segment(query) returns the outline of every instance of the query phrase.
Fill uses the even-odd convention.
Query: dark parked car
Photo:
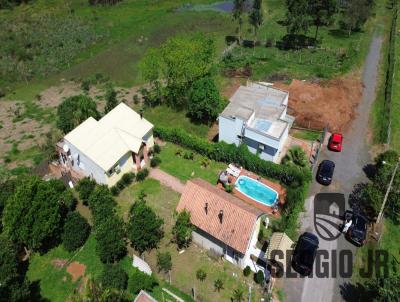
[[[368,221],[366,217],[361,214],[348,211],[347,213],[347,217],[351,216],[352,223],[345,235],[347,239],[353,243],[358,246],[362,246],[366,243],[367,231],[367,227]]]
[[[301,235],[297,243],[293,254],[292,261],[292,265],[295,270],[299,273],[304,276],[311,274],[319,243],[318,237],[314,234],[309,232],[305,232],[305,233]]]
[[[335,165],[335,163],[329,160],[323,160],[320,164],[317,173],[317,180],[320,184],[327,185],[331,184],[332,179],[334,171]]]

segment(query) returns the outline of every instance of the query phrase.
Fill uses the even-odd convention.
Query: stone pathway
[[[177,192],[182,194],[185,184],[183,184],[180,180],[173,176],[157,168],[152,168],[150,171],[149,177],[150,177],[157,180],[162,184],[168,187]]]

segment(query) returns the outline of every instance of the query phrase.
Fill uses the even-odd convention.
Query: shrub
[[[171,270],[172,266],[172,261],[171,254],[167,251],[165,252],[158,252],[157,255],[157,266],[159,271],[164,271],[165,273]]]
[[[261,284],[263,283],[265,278],[264,276],[264,272],[261,270],[258,271],[258,272],[254,274],[254,280],[257,284]]]
[[[116,289],[120,290],[124,290],[127,288],[128,280],[128,276],[126,272],[120,267],[116,265],[112,265],[108,264],[109,265],[105,265],[102,273],[100,277],[101,283],[104,288]]]
[[[149,173],[149,170],[145,168],[143,169],[138,172],[137,171],[136,180],[140,182],[141,181],[145,180]]]
[[[186,151],[183,156],[184,159],[192,160],[194,159],[194,155],[193,152]]]
[[[122,191],[125,187],[125,185],[123,181],[122,180],[121,178],[115,185],[118,189],[120,191]]]
[[[160,145],[156,144],[154,144],[153,149],[153,150],[155,154],[159,154],[161,152],[161,148]]]
[[[132,172],[127,172],[129,173],[125,173],[122,177],[121,180],[125,185],[126,186],[130,185],[133,181],[135,177],[135,174]]]
[[[202,269],[198,269],[196,273],[196,278],[201,281],[204,281],[206,278],[207,277],[207,273]]]
[[[150,162],[150,166],[154,168],[155,167],[159,166],[160,162],[161,164],[161,159],[158,157],[153,157]]]
[[[64,230],[62,235],[62,239],[63,245],[66,250],[70,252],[75,250],[83,245],[87,239],[90,233],[90,226],[84,217],[83,217],[77,212],[69,212],[66,218],[66,221],[64,225]]]
[[[128,286],[128,290],[134,294],[138,294],[141,290],[149,291],[151,292],[154,287],[158,285],[158,281],[156,279],[153,275],[148,275],[142,272],[136,268],[131,268],[132,271],[129,276]]]
[[[251,268],[248,266],[246,266],[243,271],[243,275],[246,277],[250,275],[251,272]]]
[[[78,182],[75,188],[76,190],[79,194],[80,199],[82,200],[85,205],[87,205],[89,198],[91,194],[95,188],[96,184],[96,182],[88,177],[85,177]]]
[[[261,242],[264,240],[264,229],[265,228],[261,227],[258,234],[258,241]]]
[[[192,232],[194,228],[195,227],[191,224],[190,217],[190,212],[189,212],[185,210],[178,214],[177,220],[172,230],[173,237],[179,248],[187,247],[189,244],[192,238]]]
[[[229,184],[225,184],[224,187],[226,192],[228,193],[232,193],[233,189],[233,186]]]
[[[60,201],[65,208],[69,211],[73,211],[75,209],[77,202],[77,201],[71,189],[68,189],[61,193],[61,197]]]
[[[139,96],[136,94],[134,94],[133,97],[133,101],[135,105],[139,103]]]
[[[113,196],[117,196],[120,192],[119,188],[116,186],[114,186],[110,188],[110,191]]]

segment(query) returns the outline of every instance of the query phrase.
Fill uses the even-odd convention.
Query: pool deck
[[[264,184],[275,190],[278,194],[278,201],[277,203],[279,208],[277,212],[273,214],[273,208],[262,204],[252,199],[240,192],[234,187],[232,193],[237,197],[252,205],[257,208],[261,210],[265,213],[273,216],[277,218],[280,217],[280,212],[284,203],[285,203],[286,191],[279,183],[273,182],[264,178],[260,178],[257,174],[251,172],[244,169],[243,168],[239,176],[239,177],[243,175],[259,181]],[[237,178],[229,174],[229,179],[231,180],[231,184],[235,185]],[[221,183],[218,183],[218,187],[223,190],[225,190]]]

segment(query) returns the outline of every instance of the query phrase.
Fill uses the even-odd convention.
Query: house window
[[[265,145],[260,143],[259,142],[258,149],[262,151],[263,150],[265,149]]]

